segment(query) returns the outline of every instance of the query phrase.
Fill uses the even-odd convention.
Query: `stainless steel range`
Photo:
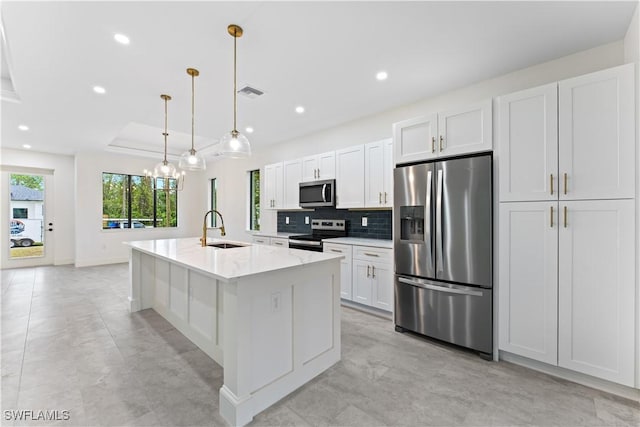
[[[323,245],[322,240],[329,238],[344,237],[347,235],[346,228],[346,220],[324,219],[312,219],[311,224],[312,234],[289,236],[289,248],[323,252]]]

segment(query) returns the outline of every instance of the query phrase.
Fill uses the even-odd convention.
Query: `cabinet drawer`
[[[252,242],[256,244],[262,244],[269,245],[270,243],[270,238],[268,237],[259,237],[255,236],[252,238]]]
[[[323,243],[323,252],[342,254],[345,256],[345,261],[351,262],[352,254],[352,246],[350,245],[335,244],[329,243]]]
[[[273,246],[284,247],[288,247],[288,239],[284,238],[271,238],[271,245]]]
[[[392,257],[392,250],[390,249],[369,247],[357,246],[353,246],[353,258],[363,260],[374,262],[391,263]]]

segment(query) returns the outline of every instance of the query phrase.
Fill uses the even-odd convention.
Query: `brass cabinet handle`
[[[567,181],[568,177],[567,173],[564,173],[564,193],[566,196],[567,192]]]
[[[564,228],[567,228],[567,206],[564,206]]]
[[[383,193],[379,192],[379,204],[382,204],[382,194]]]
[[[387,192],[384,192],[384,204],[387,204]]]
[[[552,229],[554,225],[553,218],[553,206],[551,206],[550,209],[550,226]]]
[[[379,257],[379,255],[374,253],[366,253],[365,251],[364,255],[375,257]]]
[[[441,134],[439,141],[440,142],[439,147],[440,151],[443,151],[443,141],[444,139],[442,135]]]
[[[329,249],[333,252],[342,253],[342,250],[334,249]]]
[[[375,266],[372,266],[372,278],[375,278]]]
[[[550,195],[553,195],[554,193],[554,181],[553,174],[550,174]]]
[[[367,277],[370,277],[370,267],[372,267],[368,265],[367,268]]]
[[[436,139],[434,135],[432,138],[431,144],[432,152],[433,153],[435,153],[435,141]]]

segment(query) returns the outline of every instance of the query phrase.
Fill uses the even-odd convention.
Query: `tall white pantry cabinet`
[[[635,363],[635,261],[635,136],[634,63],[503,96],[498,99],[499,187],[499,350],[576,371],[628,386],[634,387]]]

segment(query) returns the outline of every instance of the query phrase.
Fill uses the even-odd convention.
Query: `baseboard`
[[[74,259],[57,259],[54,261],[54,265],[56,266],[69,265],[74,264]]]
[[[372,314],[385,319],[392,320],[393,318],[393,313],[378,309],[374,307],[366,306],[349,300],[341,299],[341,305],[351,308],[355,309]]]
[[[87,267],[104,265],[124,263],[128,263],[128,257],[120,257],[116,258],[110,258],[112,259],[106,258],[95,259],[81,260],[75,260],[75,267]]]
[[[500,351],[499,356],[500,360],[512,363],[537,371],[541,372],[570,381],[589,387],[610,393],[633,401],[640,402],[640,389],[637,389],[612,382],[567,369],[551,365],[507,352]]]

